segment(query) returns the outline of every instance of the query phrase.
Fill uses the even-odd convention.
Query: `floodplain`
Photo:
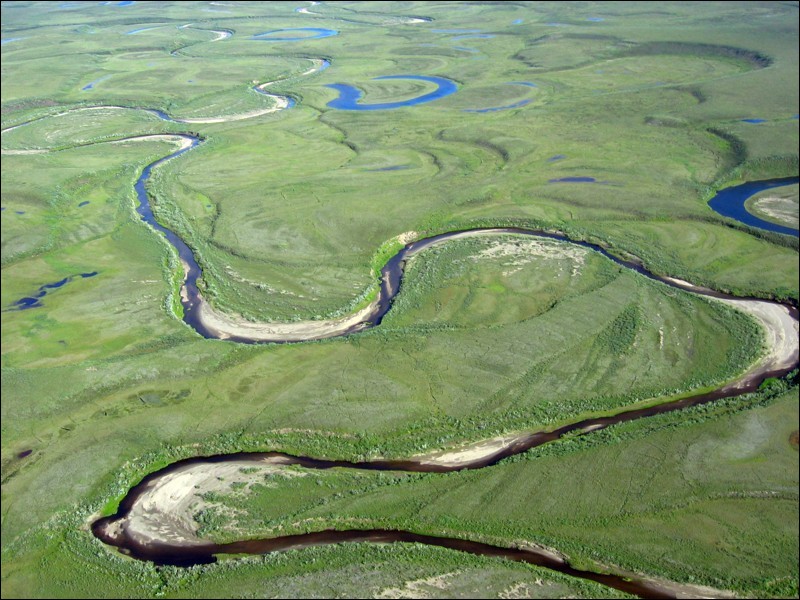
[[[335,530],[386,530],[551,553],[575,570],[651,583],[668,595],[723,597],[796,597],[798,593],[798,234],[770,231],[718,214],[707,203],[721,190],[749,182],[795,179],[742,202],[747,212],[797,232],[798,118],[798,4],[778,2],[681,3],[463,2],[18,2],[2,5],[2,597],[627,597],[630,592],[532,564],[417,543],[319,545],[260,555],[222,554],[214,564],[162,565],[126,556],[94,535],[93,524],[124,510],[129,492],[143,479],[186,459],[270,452],[340,462],[461,460],[506,446],[519,437],[726,389],[719,399],[680,410],[569,433],[483,468],[442,472],[289,466],[258,471],[247,465],[226,466],[188,497],[176,520],[197,539],[219,544]],[[164,230],[182,241],[198,269],[197,292],[217,313],[265,328],[346,319],[381,296],[381,269],[408,244],[449,232],[501,227],[560,234],[564,239],[500,233],[450,238],[405,260],[400,288],[379,324],[348,335],[293,343],[243,343],[201,335],[188,321],[186,262]],[[755,317],[692,286],[773,303],[790,324],[776,334]],[[788,365],[741,394],[731,389],[776,346],[776,335],[788,350]],[[141,218],[137,180],[159,231]]]

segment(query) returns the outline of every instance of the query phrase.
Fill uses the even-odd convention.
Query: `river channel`
[[[573,576],[591,580],[638,596],[651,598],[672,597],[672,593],[653,581],[577,570],[559,556],[534,548],[507,548],[469,540],[425,535],[409,531],[387,530],[331,530],[222,544],[195,541],[185,544],[155,540],[141,541],[128,521],[132,510],[159,481],[189,467],[209,464],[271,461],[283,465],[297,465],[307,469],[343,468],[376,471],[446,472],[490,467],[503,459],[556,440],[566,434],[584,434],[616,424],[754,391],[767,377],[781,377],[797,367],[796,340],[791,355],[779,365],[767,365],[713,391],[652,406],[625,411],[612,416],[586,419],[567,424],[551,431],[536,431],[515,437],[510,443],[477,459],[453,465],[421,460],[381,460],[358,462],[327,460],[273,452],[235,454],[193,458],[177,462],[146,477],[127,494],[114,515],[96,520],[91,527],[98,538],[133,557],[158,563],[185,566],[214,562],[220,554],[260,554],[304,547],[347,542],[415,542],[539,565]],[[154,167],[202,143],[197,136],[181,135],[184,141],[182,148],[148,165],[135,184],[140,205],[137,209],[143,220],[162,233],[177,250],[186,273],[181,292],[185,322],[206,338],[221,337],[239,343],[275,342],[280,343],[347,335],[379,325],[401,288],[405,264],[414,255],[434,245],[465,237],[513,234],[558,240],[595,251],[624,267],[670,286],[731,302],[740,302],[745,300],[651,273],[638,261],[620,259],[599,245],[571,239],[557,232],[510,228],[483,228],[449,232],[408,243],[386,263],[382,270],[378,296],[361,314],[358,320],[332,329],[321,335],[286,335],[278,338],[246,337],[218,333],[204,323],[202,308],[207,304],[198,291],[197,282],[202,273],[191,250],[179,236],[155,221],[145,187]],[[762,304],[781,306],[796,327],[798,313],[797,308],[759,300]]]
[[[575,569],[561,557],[541,549],[500,547],[476,541],[428,535],[398,530],[328,530],[311,533],[221,544],[195,540],[190,543],[174,543],[168,540],[141,540],[128,520],[139,502],[162,480],[187,468],[224,463],[258,463],[266,461],[281,465],[296,465],[308,469],[342,468],[375,471],[397,471],[438,473],[491,467],[504,459],[556,440],[567,434],[584,434],[616,424],[755,391],[768,377],[782,377],[797,367],[797,308],[763,300],[738,298],[651,273],[636,259],[621,259],[597,244],[571,239],[559,232],[507,227],[490,227],[448,232],[411,242],[402,247],[381,269],[380,287],[375,300],[351,317],[323,322],[325,326],[290,329],[259,330],[255,335],[242,335],[239,329],[227,330],[224,319],[211,319],[216,315],[197,287],[203,273],[190,247],[174,232],[155,221],[146,187],[153,170],[166,161],[188,152],[203,141],[199,136],[187,134],[170,134],[159,136],[134,136],[126,139],[169,138],[182,143],[180,148],[146,166],[134,185],[139,205],[135,208],[142,219],[162,234],[177,251],[185,272],[180,292],[184,321],[203,337],[224,339],[239,343],[286,343],[350,335],[379,325],[401,290],[406,261],[431,246],[466,237],[514,234],[555,240],[580,246],[601,254],[615,263],[666,285],[733,304],[756,303],[765,311],[778,314],[778,336],[790,337],[778,360],[761,362],[738,379],[709,392],[642,408],[627,410],[612,416],[585,419],[563,425],[555,430],[523,432],[504,445],[475,459],[455,464],[418,459],[353,462],[320,459],[273,452],[234,454],[192,458],[176,462],[146,477],[129,491],[114,515],[97,519],[91,529],[99,539],[133,557],[158,563],[185,566],[215,562],[218,555],[256,554],[342,542],[400,542],[428,544],[488,556],[495,556],[542,566],[570,575],[598,582],[626,592],[649,598],[673,597],[672,593],[652,581],[620,575],[608,575]],[[356,104],[361,95],[355,88],[337,84],[340,106],[330,103],[331,107],[349,110],[375,110],[395,108],[395,103],[366,105]],[[437,91],[416,98],[411,103],[427,102],[456,91],[456,84],[444,79],[413,76],[392,76],[383,78],[421,79],[438,85]],[[150,109],[161,118],[172,120],[168,115]],[[309,72],[327,67],[328,62],[321,61],[319,66]],[[187,120],[181,122],[218,122],[214,120]],[[255,90],[263,93],[264,83]]]
[[[709,201],[709,205],[713,210],[722,215],[736,220],[744,224],[769,231],[797,237],[800,236],[800,230],[771,222],[760,218],[747,210],[746,205],[747,199],[762,191],[798,183],[798,176],[766,180],[754,181],[722,189]]]

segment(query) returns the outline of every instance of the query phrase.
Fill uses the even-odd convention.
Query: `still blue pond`
[[[111,75],[106,75],[91,82],[81,88],[82,91],[86,91],[90,90],[94,88],[94,86],[107,79],[111,77]]]
[[[88,278],[96,276],[98,274],[97,270],[92,272],[80,273],[79,275],[66,277],[58,281],[41,285],[38,289],[37,292],[30,296],[24,297],[12,303],[10,308],[5,310],[24,310],[43,306],[41,299],[51,290],[57,289],[62,287],[77,277],[84,278]]]
[[[524,106],[528,104],[533,100],[530,99],[525,99],[511,104],[498,107],[493,107],[477,109],[464,109],[464,112],[481,113],[487,113],[516,108]]]
[[[369,169],[369,171],[376,172],[380,172],[395,171],[409,169],[411,165],[392,165],[394,166],[380,167],[382,168]]]
[[[126,35],[133,35],[141,32],[148,31],[160,28],[162,26],[158,26],[156,27],[147,27],[135,29],[130,31],[126,32]]]
[[[494,38],[496,35],[488,34],[468,34],[464,35],[459,35],[450,39],[453,41],[468,39],[487,39]]]

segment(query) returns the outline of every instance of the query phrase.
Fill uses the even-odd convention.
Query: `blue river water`
[[[168,122],[179,123],[185,122],[183,120],[174,118],[159,109],[143,108],[141,110],[154,115],[160,119]],[[295,99],[289,96],[283,96],[287,102],[286,108],[293,108],[296,104]],[[269,92],[256,86],[250,88],[256,92],[263,95],[270,96],[274,95]],[[328,61],[323,61],[323,64],[319,71],[323,70],[331,65]]]
[[[440,77],[411,75],[392,75],[373,78],[377,80],[410,79],[431,82],[438,86],[435,91],[406,100],[386,103],[362,104],[358,102],[363,97],[363,92],[353,86],[346,84],[327,84],[327,86],[338,91],[339,97],[329,102],[327,106],[331,108],[342,110],[370,111],[375,110],[388,110],[430,102],[445,97],[454,93],[458,90],[457,84],[451,80]]]
[[[286,109],[296,106],[296,100],[290,96],[282,96],[287,102]],[[251,89],[260,94],[268,96],[272,96],[273,94],[257,86],[256,86],[251,88]]]
[[[792,184],[797,184],[800,178],[796,176],[784,178],[750,182],[720,190],[708,203],[711,208],[719,214],[736,220],[747,225],[769,231],[799,237],[800,233],[797,229],[769,222],[754,215],[746,210],[745,203],[748,198],[764,190],[780,187]]]
[[[269,31],[251,36],[253,40],[274,42],[301,41],[325,38],[338,35],[339,31],[325,28],[289,28]],[[272,34],[280,34],[287,32],[312,32],[313,35],[289,36],[275,36]]]

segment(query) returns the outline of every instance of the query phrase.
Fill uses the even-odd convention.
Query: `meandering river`
[[[483,228],[445,233],[408,243],[386,263],[381,272],[380,290],[375,301],[354,316],[338,320],[285,324],[250,324],[252,336],[232,321],[208,319],[209,314],[216,315],[199,293],[196,282],[203,274],[190,249],[180,237],[155,221],[144,187],[154,167],[189,150],[201,142],[197,137],[183,135],[184,144],[181,148],[146,167],[137,181],[138,212],[147,223],[163,233],[178,252],[185,269],[185,279],[180,292],[185,322],[205,337],[220,337],[243,343],[296,341],[346,335],[379,325],[401,288],[405,264],[413,256],[432,246],[465,237],[510,234],[540,237],[577,245],[599,253],[620,265],[664,284],[731,303],[761,316],[762,322],[783,345],[775,341],[775,355],[761,361],[739,379],[710,392],[648,407],[625,411],[613,416],[580,420],[549,431],[535,431],[512,437],[509,442],[469,460],[452,463],[433,459],[383,460],[356,462],[326,460],[280,453],[246,453],[189,459],[177,462],[148,476],[128,493],[115,515],[96,520],[91,528],[98,538],[134,557],[162,564],[189,565],[213,562],[219,554],[254,554],[344,542],[416,542],[543,566],[569,575],[591,580],[630,593],[649,598],[674,597],[671,589],[656,581],[577,570],[561,557],[537,548],[507,548],[475,541],[427,535],[409,531],[371,530],[321,531],[312,533],[219,544],[179,536],[177,543],[167,533],[175,517],[151,498],[154,491],[176,474],[188,469],[203,469],[226,463],[296,465],[309,469],[341,468],[385,471],[442,472],[490,467],[503,459],[555,440],[568,433],[588,433],[619,423],[679,409],[753,391],[768,377],[781,377],[798,366],[797,324],[799,315],[796,308],[762,300],[738,298],[698,287],[683,281],[658,276],[646,270],[640,262],[620,259],[598,245],[568,238],[559,232],[537,231],[515,228]],[[162,532],[154,537],[141,534],[141,519],[152,522],[148,529]]]
[[[441,472],[489,467],[504,459],[557,439],[566,434],[584,434],[619,423],[742,394],[756,389],[768,377],[781,377],[798,366],[797,308],[763,300],[738,298],[651,273],[637,260],[623,260],[598,245],[570,238],[558,232],[512,228],[482,228],[450,232],[409,242],[388,261],[381,271],[380,288],[374,301],[351,316],[337,319],[281,324],[251,324],[217,312],[203,299],[196,284],[203,274],[189,246],[175,233],[155,220],[145,188],[154,168],[191,150],[203,141],[198,136],[186,134],[133,136],[120,141],[163,139],[179,142],[180,148],[146,166],[135,183],[138,214],[176,249],[185,273],[180,292],[184,321],[202,336],[244,343],[276,342],[282,343],[349,335],[379,325],[401,291],[405,265],[409,259],[428,248],[460,238],[512,234],[551,239],[596,251],[619,265],[664,284],[732,304],[756,316],[771,336],[771,352],[737,380],[713,391],[644,408],[624,411],[613,416],[580,420],[551,431],[522,432],[499,446],[491,446],[471,459],[452,462],[430,458],[356,462],[336,461],[276,453],[252,453],[196,458],[180,461],[148,476],[130,490],[114,515],[96,520],[91,527],[98,538],[136,558],[164,564],[188,565],[213,562],[219,554],[256,554],[309,546],[347,542],[416,542],[539,565],[610,586],[623,591],[646,597],[673,597],[669,589],[653,581],[577,570],[561,557],[542,549],[501,547],[474,541],[418,534],[410,531],[366,530],[326,531],[217,545],[194,537],[178,543],[170,538],[171,515],[157,506],[143,509],[143,504],[153,505],[151,494],[172,477],[189,469],[201,470],[228,463],[298,465],[307,469],[339,468],[388,471]],[[336,85],[341,97],[328,106],[353,110],[380,110],[427,102],[456,91],[455,83],[439,78],[412,76],[390,76],[382,79],[403,78],[420,79],[438,84],[436,91],[405,102],[359,105],[360,92],[349,86]],[[159,111],[143,109],[169,120],[187,123],[212,123],[255,117],[264,112],[205,119],[175,119]],[[143,536],[139,521],[145,512],[154,525],[150,530],[164,533],[164,538]],[[328,67],[327,61],[320,61],[304,75]],[[288,101],[271,110],[289,107]],[[254,88],[262,93],[266,83]]]
[[[798,183],[799,177],[790,177],[767,180],[747,182],[743,184],[722,189],[709,201],[709,206],[716,212],[722,215],[736,220],[747,225],[769,231],[799,237],[800,233],[798,229],[775,223],[762,219],[748,211],[745,204],[749,198],[762,191]]]

